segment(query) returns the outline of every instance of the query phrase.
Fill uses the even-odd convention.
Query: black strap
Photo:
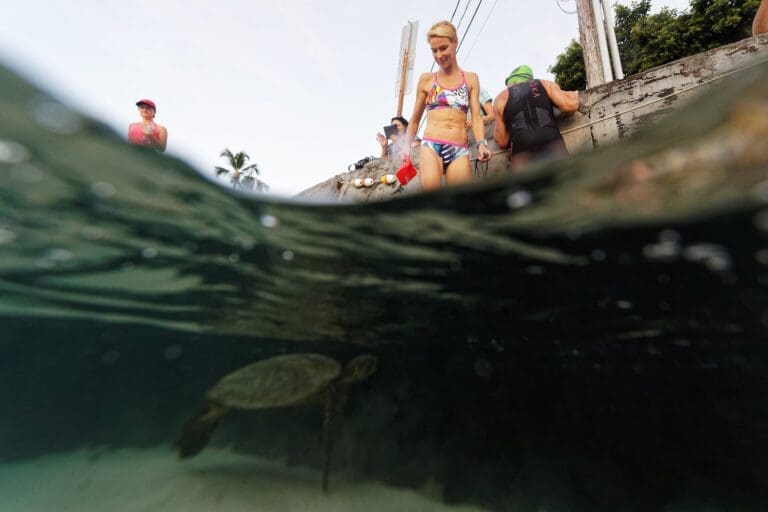
[[[479,177],[480,176],[486,176],[488,171],[488,166],[490,161],[481,162],[479,159],[476,159],[474,163],[474,175]]]

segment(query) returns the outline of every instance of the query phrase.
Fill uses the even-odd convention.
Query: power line
[[[568,2],[573,0],[555,0],[556,3],[559,8],[563,13],[571,15],[577,13],[577,10],[572,11],[568,11],[563,8],[562,3],[563,2]]]
[[[450,21],[453,22],[454,17],[456,13],[461,2],[461,0],[457,0],[457,2],[453,12],[451,16]]]
[[[456,25],[457,32],[459,30],[466,14],[469,6],[471,2],[471,0],[467,0],[466,4],[465,5],[464,10],[459,21]]]
[[[482,4],[483,0],[479,0],[479,1],[468,24],[462,37],[457,48],[457,53],[460,48],[472,24],[479,9]]]
[[[464,10],[459,21],[455,26],[457,31],[461,25],[468,9],[471,0],[467,0],[467,1],[464,7]],[[452,16],[451,17],[451,22],[452,22],[461,0],[458,0],[456,7]],[[430,72],[434,71],[435,64],[434,59],[430,68]]]
[[[480,35],[484,29],[486,24],[490,17],[498,2],[498,0],[495,0],[493,5],[489,11],[479,31],[476,36],[470,49],[465,57],[464,56],[465,61],[469,60],[469,56],[470,56],[478,40]]]

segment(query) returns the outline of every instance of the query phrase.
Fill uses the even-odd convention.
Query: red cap
[[[136,102],[137,107],[138,106],[142,104],[145,104],[151,107],[156,111],[157,110],[156,106],[154,102],[148,99],[141,99]]]

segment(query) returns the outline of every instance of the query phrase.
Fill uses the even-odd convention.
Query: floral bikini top
[[[446,108],[452,108],[467,113],[469,109],[469,89],[462,71],[462,82],[459,87],[451,89],[445,88],[440,85],[437,80],[437,73],[435,73],[435,77],[433,85],[427,99],[426,107],[428,111]]]

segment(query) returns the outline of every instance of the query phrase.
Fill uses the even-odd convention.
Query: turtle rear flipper
[[[329,477],[331,466],[331,458],[334,446],[341,434],[343,426],[343,415],[347,397],[347,391],[345,385],[338,383],[330,384],[326,397],[324,412],[324,430],[323,434],[324,446],[324,451],[322,481],[322,491],[328,493]]]
[[[228,412],[228,408],[213,404],[210,404],[195,415],[187,420],[183,424],[179,439],[175,443],[179,453],[179,458],[188,458],[197,455],[208,443],[214,430],[218,425],[221,418]]]

